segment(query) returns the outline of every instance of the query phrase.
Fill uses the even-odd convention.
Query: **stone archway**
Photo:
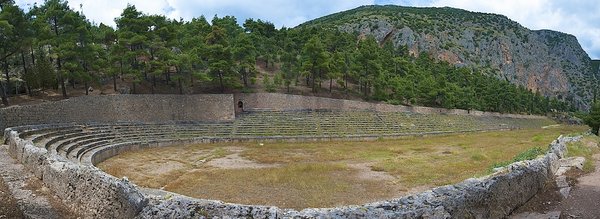
[[[242,100],[240,100],[237,102],[237,106],[236,111],[238,111],[243,112],[244,110],[244,104]]]

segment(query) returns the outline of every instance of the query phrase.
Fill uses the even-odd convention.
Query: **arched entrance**
[[[237,103],[237,110],[235,111],[239,111],[241,112],[245,111],[243,109],[244,106],[243,101],[239,100]]]

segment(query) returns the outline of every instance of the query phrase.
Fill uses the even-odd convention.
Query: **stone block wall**
[[[516,118],[545,118],[541,116],[531,115],[503,114],[492,112],[486,112],[471,110],[435,108],[429,107],[393,105],[382,103],[376,103],[339,99],[335,99],[310,96],[304,96],[274,93],[250,93],[246,94],[235,94],[235,102],[242,101],[244,110],[248,111],[257,110],[298,110],[315,109],[338,110],[365,110],[381,112],[408,112],[424,114],[447,114],[462,115],[485,116],[492,116]]]
[[[31,105],[17,106],[0,109],[0,126],[2,130],[8,127],[27,125],[69,123],[108,122],[158,122],[181,121],[232,121],[235,117],[232,94],[204,94],[202,95],[118,95],[96,96],[83,96],[60,101]]]
[[[42,180],[47,187],[55,192],[72,209],[87,218],[198,218],[209,217],[232,218],[435,218],[502,218],[534,196],[554,174],[558,167],[558,161],[566,151],[565,143],[577,138],[560,137],[550,145],[550,150],[545,156],[532,160],[514,163],[491,175],[475,179],[469,179],[457,184],[439,187],[419,194],[367,204],[334,208],[306,209],[299,211],[268,206],[241,205],[209,200],[195,199],[175,194],[160,196],[145,194],[136,186],[126,180],[113,177],[93,166],[74,163],[20,138],[18,129],[7,128],[4,135],[10,154]],[[107,123],[114,122],[223,121],[234,119],[234,107],[238,100],[244,101],[244,109],[301,110],[305,109],[368,110],[383,112],[395,112],[436,113],[487,116],[502,116],[524,118],[541,118],[537,116],[517,115],[505,115],[484,112],[417,107],[397,106],[386,104],[280,94],[256,93],[235,95],[194,95],[190,96],[168,95],[126,95],[74,98],[67,100],[36,105],[5,108],[0,110],[1,128],[37,124],[103,122]],[[92,160],[120,153],[120,148],[111,148],[115,151],[98,151],[100,155]]]
[[[487,112],[412,106],[402,106],[379,103],[294,95],[271,93],[252,93],[250,94],[213,94],[191,95],[123,95],[89,96],[77,97],[65,100],[32,105],[16,106],[0,109],[0,129],[11,127],[27,125],[68,123],[79,123],[144,122],[197,121],[230,121],[235,119],[235,114],[240,112],[237,106],[238,101],[242,101],[245,110],[267,109],[272,110],[295,110],[318,109],[341,110],[366,110],[382,112],[409,112],[425,114],[448,114],[521,118],[542,118],[541,116],[504,114]]]
[[[20,138],[18,132],[12,130],[9,128],[5,130],[4,136],[9,148],[9,154],[21,163],[38,178],[61,199],[66,201],[64,203],[74,211],[86,218],[134,218],[148,203],[148,199],[141,193],[137,187],[126,180],[116,178],[105,173],[96,167],[77,164],[66,160],[58,155],[49,153],[45,148],[35,147],[31,141],[26,141]]]

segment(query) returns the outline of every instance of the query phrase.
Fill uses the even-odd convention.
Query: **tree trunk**
[[[88,83],[87,80],[85,81],[84,82],[85,95],[89,95]]]
[[[67,88],[65,85],[65,79],[64,79],[61,71],[62,67],[62,65],[60,59],[60,55],[56,60],[57,66],[56,64],[58,71],[55,72],[58,74],[58,81],[62,90],[63,99],[64,98],[68,98],[67,93]]]
[[[308,76],[305,77],[306,81],[306,86],[310,86],[310,77]]]
[[[31,90],[31,88],[27,82],[25,82],[26,91],[28,96],[33,96]]]
[[[26,63],[25,56],[23,51],[21,51],[21,57],[23,65],[24,75],[28,75],[28,71]],[[27,94],[29,96],[31,96],[31,92],[30,88],[29,83],[28,81],[25,81],[25,85]]]
[[[240,71],[242,72],[242,75],[245,88],[246,87],[248,87],[248,74],[245,69],[245,67],[242,67]]]
[[[62,65],[60,56],[57,56],[57,72],[60,85],[61,85],[62,93],[63,98],[68,98],[67,94],[64,80],[63,76],[61,72]],[[57,38],[59,36],[58,27],[58,22],[56,16],[54,16],[53,19],[54,27],[54,31]],[[60,45],[56,45],[58,49],[59,46]]]
[[[5,107],[8,107],[9,105],[8,99],[6,95],[4,84],[3,82],[0,82],[0,95],[2,102]]]
[[[130,93],[135,94],[136,94],[136,83],[134,82],[132,82],[132,92]]]
[[[123,61],[121,60],[119,61],[120,67],[119,69],[120,73],[120,77],[122,82],[124,81],[123,72]]]
[[[113,74],[113,78],[112,76],[113,80],[113,88],[116,93],[117,89],[117,83],[116,74]]]
[[[312,89],[313,93],[316,93],[316,83],[315,78],[317,78],[313,76],[311,79]]]
[[[182,81],[181,77],[178,77],[178,81],[179,93],[181,96],[183,93],[183,88]]]
[[[333,79],[331,78],[330,77],[329,91],[329,93],[332,93],[332,83]]]
[[[154,88],[156,88],[156,77],[153,73],[152,76],[152,94],[154,94]]]
[[[223,80],[223,76],[222,72],[219,72],[219,79],[220,83],[221,93],[224,93],[224,87]]]
[[[5,94],[9,94],[10,96],[11,87],[10,83],[9,68],[8,60],[6,59],[4,59],[4,68],[6,80]]]
[[[35,57],[34,53],[33,46],[30,46],[31,55],[32,65],[35,65]]]
[[[60,72],[61,67],[60,63],[58,66],[59,71],[57,72],[59,81],[61,87],[62,93],[63,98],[68,98],[67,94],[66,89],[64,78],[61,71]],[[58,60],[59,64],[60,62],[60,57]]]
[[[190,73],[190,83],[191,87],[194,87],[194,78],[192,73]]]
[[[344,73],[344,77],[343,75],[344,81],[344,87],[347,91],[348,87],[348,80],[347,73]]]
[[[2,102],[5,107],[9,106],[9,104],[6,92],[6,87],[5,87],[3,82],[0,81],[0,96],[2,100]],[[6,60],[3,61],[5,62],[4,69],[6,71],[8,71],[8,68]]]

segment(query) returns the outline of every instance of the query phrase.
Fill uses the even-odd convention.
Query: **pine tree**
[[[212,78],[218,80],[220,87],[221,94],[225,91],[225,86],[226,80],[230,80],[232,79],[231,75],[232,71],[231,67],[233,63],[231,51],[227,41],[225,29],[215,25],[213,25],[212,30],[208,35],[206,41],[207,47],[205,56],[207,57],[208,63],[208,70]]]
[[[600,103],[594,103],[592,107],[589,114],[585,117],[584,122],[591,128],[591,132],[596,135],[599,135],[600,121]]]
[[[0,2],[0,62],[2,65],[2,70],[4,73],[6,82],[0,82],[0,96],[4,107],[9,105],[7,94],[12,90],[10,81],[11,77],[9,70],[9,58],[18,53],[19,53],[24,46],[26,39],[28,38],[29,22],[24,12],[11,0]]]

